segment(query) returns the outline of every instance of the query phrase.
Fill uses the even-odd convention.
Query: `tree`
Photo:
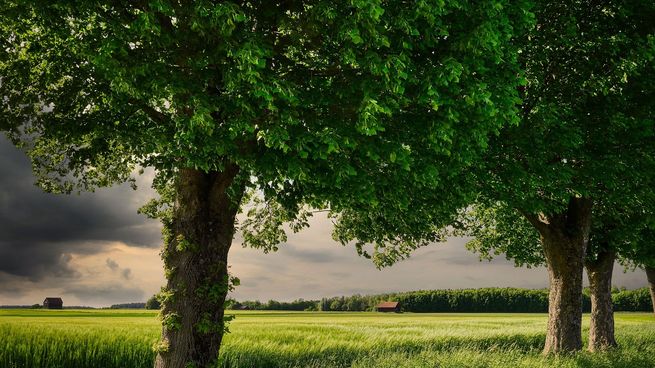
[[[621,209],[639,206],[652,200],[654,131],[655,75],[653,67],[653,51],[655,5],[648,2],[613,1],[605,2],[573,1],[567,2],[535,1],[536,25],[519,40],[520,58],[528,84],[522,89],[521,122],[504,128],[489,144],[489,151],[479,163],[471,166],[470,178],[478,184],[477,196],[470,195],[459,202],[475,203],[493,207],[498,203],[521,214],[539,235],[541,249],[549,272],[550,292],[548,329],[544,353],[557,353],[581,349],[582,276],[594,205],[602,203],[608,216],[621,217]],[[441,208],[439,198],[442,186],[430,193],[407,185],[402,188],[415,197],[406,207],[412,210],[390,214],[365,215],[372,209],[350,209],[341,216],[336,237],[343,242],[360,239],[359,245],[373,243],[377,263],[385,265],[405,257],[416,247],[441,238],[439,226],[429,227],[431,207]],[[457,177],[454,185],[468,184],[470,179]],[[397,221],[407,225],[406,229],[388,225]],[[365,234],[366,229],[376,229],[370,237]]]
[[[650,248],[648,237],[648,222],[643,219],[651,218],[645,210],[649,209],[649,202],[645,202],[645,208],[625,208],[621,217],[609,217],[602,212],[603,206],[599,204],[595,207],[591,232],[584,264],[588,276],[591,301],[591,309],[589,339],[589,351],[605,350],[617,346],[614,331],[614,321],[612,299],[612,275],[615,261],[618,257],[627,265],[638,266],[640,262],[630,261],[640,259],[648,263]],[[519,266],[531,266],[547,265],[542,249],[539,245],[539,235],[520,215],[511,209],[499,207],[477,208],[462,218],[464,233],[476,237],[466,245],[471,250],[479,253],[482,259],[490,259],[499,254],[504,254],[506,258],[512,260]]]
[[[319,310],[322,311],[330,311],[330,304],[329,299],[324,297],[325,298],[322,298],[319,304]]]
[[[158,299],[158,295],[154,295],[148,299],[145,304],[145,309],[154,310],[158,310],[161,308],[161,304],[159,300]]]
[[[332,311],[342,311],[343,309],[342,301],[338,298],[334,298],[330,304],[329,306],[329,310]]]
[[[426,187],[438,187],[470,166],[488,146],[488,136],[516,119],[517,87],[521,80],[512,36],[529,18],[529,13],[507,1],[480,1],[419,2],[410,6],[400,1],[223,2],[205,1],[86,1],[34,2],[15,0],[3,2],[0,17],[0,99],[2,128],[31,155],[38,184],[50,192],[72,192],[129,181],[137,168],[152,167],[158,172],[154,184],[161,197],[142,208],[145,214],[162,219],[164,227],[163,257],[168,284],[161,294],[163,332],[156,361],[156,367],[210,366],[217,358],[225,326],[223,309],[227,291],[239,282],[228,273],[228,254],[234,233],[236,215],[248,198],[260,198],[243,227],[245,243],[269,251],[286,238],[280,224],[291,221],[294,231],[306,226],[307,208],[329,208],[335,211],[356,206],[394,209],[407,197],[399,188],[377,196],[410,180]]]
[[[538,24],[523,52],[529,82],[524,99],[524,123],[515,129],[508,129],[497,143],[506,145],[490,156],[484,171],[490,178],[483,182],[484,192],[518,210],[538,230],[550,278],[550,294],[548,331],[544,351],[548,353],[581,349],[581,304],[582,272],[592,220],[592,208],[601,202],[608,211],[621,211],[651,197],[652,168],[653,118],[653,67],[652,38],[655,28],[644,20],[655,15],[655,7],[651,4],[619,1],[593,4],[581,1],[564,4],[539,3],[536,10]]]

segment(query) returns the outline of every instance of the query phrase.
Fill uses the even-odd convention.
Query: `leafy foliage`
[[[463,212],[458,220],[456,234],[474,237],[465,245],[468,249],[479,254],[481,259],[490,260],[496,256],[502,254],[508,259],[514,261],[517,266],[525,266],[530,267],[543,265],[545,261],[543,251],[540,245],[539,234],[530,223],[513,209],[505,207],[500,204],[488,207],[478,206]]]
[[[265,200],[260,197],[255,195],[250,202],[246,203],[250,207],[247,211],[245,220],[240,224],[240,228],[243,238],[242,243],[244,247],[250,247],[260,249],[266,253],[278,250],[278,245],[287,242],[287,234],[283,225],[287,224],[295,234],[296,233],[309,226],[308,220],[312,213],[305,209],[297,209],[290,211],[284,208],[277,202],[271,199]]]
[[[148,299],[145,304],[145,309],[153,310],[157,310],[161,308],[161,304],[159,300],[158,299],[158,295],[154,295]]]
[[[651,311],[653,308],[649,293],[648,288],[642,288],[634,290],[622,290],[612,293],[612,300],[614,311]]]
[[[585,1],[558,3],[543,1],[536,4],[537,25],[522,43],[521,59],[525,66],[527,84],[523,97],[523,120],[520,125],[506,129],[491,145],[491,153],[484,162],[480,175],[483,193],[527,213],[559,213],[573,195],[592,198],[608,210],[619,211],[640,204],[652,197],[653,147],[655,114],[652,85],[655,80],[654,57],[655,27],[649,20],[655,13],[655,8],[652,3],[618,1],[589,3]]]

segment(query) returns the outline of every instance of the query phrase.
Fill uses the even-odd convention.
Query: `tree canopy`
[[[194,2],[192,6],[168,1],[99,3],[88,1],[38,3],[6,1],[2,17],[2,120],[21,127],[13,138],[31,140],[29,148],[44,188],[71,190],[73,175],[84,188],[125,181],[136,166],[153,167],[168,173],[180,167],[191,167],[207,171],[221,168],[229,161],[241,166],[267,195],[277,194],[283,200],[298,201],[316,194],[318,202],[328,197],[335,202],[376,202],[367,189],[370,171],[401,168],[429,183],[435,183],[444,165],[421,158],[426,151],[457,168],[471,163],[487,144],[487,135],[515,119],[516,87],[520,82],[511,46],[500,47],[512,38],[515,24],[501,2],[472,2],[422,3],[406,8],[399,2],[348,2],[232,3]],[[352,180],[351,193],[340,183]]]
[[[654,122],[655,116],[653,83],[655,79],[655,26],[651,21],[655,8],[650,3],[621,1],[590,3],[583,1],[557,3],[535,2],[536,25],[520,39],[520,62],[528,84],[521,91],[521,124],[507,126],[489,141],[489,149],[483,159],[471,166],[471,176],[478,187],[471,203],[484,203],[490,208],[500,201],[510,208],[519,208],[525,213],[555,213],[566,208],[571,197],[586,197],[601,201],[605,211],[616,211],[619,217],[624,208],[641,207],[652,199]],[[433,206],[422,187],[402,217],[408,219],[415,212],[419,218]],[[367,221],[371,216],[361,216],[367,209],[348,217],[349,228],[358,228],[360,221]],[[423,236],[435,233],[433,228],[426,227]],[[394,222],[399,218],[381,218],[380,222]],[[344,241],[354,239],[344,230]],[[394,232],[392,227],[388,236],[393,238]],[[443,193],[443,186],[435,190]],[[414,188],[404,187],[411,192]]]
[[[518,127],[506,129],[491,145],[491,154],[482,167],[483,193],[492,193],[493,197],[530,213],[554,213],[566,206],[571,196],[582,196],[601,200],[607,209],[628,207],[652,196],[653,148],[655,110],[653,106],[655,91],[651,87],[655,79],[655,25],[649,21],[655,13],[655,7],[652,3],[620,1],[589,3],[584,0],[565,3],[540,2],[536,10],[538,17],[537,26],[523,45],[521,56],[528,82],[523,98],[523,121]]]

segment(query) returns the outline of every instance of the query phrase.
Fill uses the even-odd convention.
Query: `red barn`
[[[400,308],[400,303],[398,302],[382,302],[376,306],[376,310],[379,312],[394,312],[398,313],[401,311]]]
[[[43,307],[47,309],[62,309],[63,307],[63,300],[59,297],[46,297],[43,303]]]

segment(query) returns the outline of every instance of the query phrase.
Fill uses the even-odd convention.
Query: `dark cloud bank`
[[[72,254],[87,255],[101,253],[110,242],[122,242],[130,246],[141,247],[159,247],[161,234],[157,222],[136,213],[139,203],[143,203],[150,194],[147,187],[135,192],[125,185],[90,193],[66,195],[56,195],[44,193],[35,185],[30,163],[28,158],[2,136],[0,142],[0,191],[0,293],[6,294],[19,291],[17,286],[36,282],[40,287],[82,277],[70,264]],[[125,280],[131,278],[131,269],[121,268],[115,261],[108,259],[107,266],[120,273]],[[92,294],[90,290],[72,288],[69,293],[82,296]],[[113,286],[97,291],[115,295],[120,288]],[[140,292],[128,289],[128,296],[136,296]]]

